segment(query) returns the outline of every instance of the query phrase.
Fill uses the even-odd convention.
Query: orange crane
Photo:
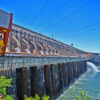
[[[6,51],[7,44],[9,36],[10,31],[11,33],[12,25],[12,20],[13,14],[12,13],[8,13],[0,9],[0,53],[1,55],[5,55]]]

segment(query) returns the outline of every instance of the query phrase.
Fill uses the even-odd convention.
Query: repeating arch
[[[37,46],[35,42],[31,41],[30,41],[34,46],[37,51]]]
[[[20,43],[14,36],[10,36],[10,38],[12,38],[16,43],[18,47],[20,47]]]
[[[29,44],[26,40],[21,38],[22,41],[26,44],[28,49],[30,48]]]

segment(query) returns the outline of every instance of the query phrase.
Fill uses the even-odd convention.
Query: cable
[[[32,21],[33,22],[34,20],[34,22],[38,19],[40,15],[43,11],[43,10],[46,6],[49,0],[45,0],[44,4],[42,6],[39,11],[36,15]]]
[[[92,3],[94,0],[89,0],[88,2],[79,8],[75,10],[69,15],[66,16],[62,18],[53,24],[49,26],[51,26],[55,25],[69,18],[74,14],[81,11],[83,9]]]
[[[47,19],[52,19],[55,15],[56,14],[58,13],[69,4],[72,0],[69,0],[62,5],[62,6],[57,9],[56,10],[56,11],[51,14],[53,15],[51,15],[45,20],[41,23],[38,25],[40,26],[47,22],[49,20]]]

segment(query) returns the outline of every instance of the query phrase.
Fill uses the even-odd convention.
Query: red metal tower
[[[12,20],[13,14],[12,13],[8,13],[0,9],[0,53],[1,55],[5,55],[6,51],[7,44],[9,36],[10,31],[11,33],[12,25]]]

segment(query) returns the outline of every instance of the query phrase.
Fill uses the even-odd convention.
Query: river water
[[[96,73],[95,72],[94,73],[92,69],[88,69],[88,71],[79,78],[68,90],[64,92],[64,94],[60,96],[58,100],[76,100],[76,96],[79,96],[81,91],[86,91],[88,96],[90,96],[90,100],[100,100],[100,72]]]

